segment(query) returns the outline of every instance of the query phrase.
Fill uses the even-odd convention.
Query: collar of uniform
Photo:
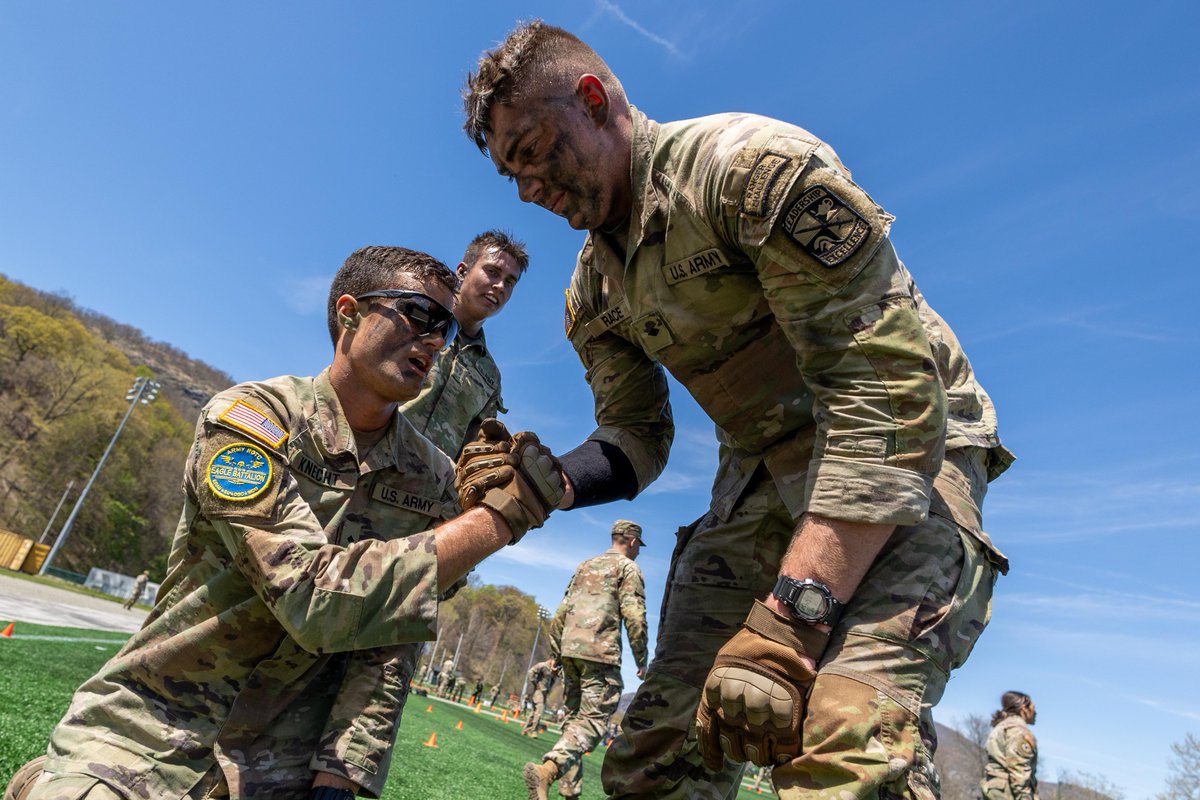
[[[315,412],[309,422],[310,431],[314,434],[320,434],[316,437],[328,456],[334,457],[345,454],[356,455],[353,433],[329,378],[328,366],[312,380],[315,400]]]
[[[651,177],[654,161],[653,156],[661,126],[631,105],[632,138],[631,149],[631,172],[632,194],[631,222],[626,252],[627,264],[643,238],[648,221],[657,208],[658,200]]]

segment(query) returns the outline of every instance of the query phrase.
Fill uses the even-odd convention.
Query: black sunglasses
[[[423,336],[440,333],[446,343],[453,341],[458,331],[458,323],[451,310],[429,296],[419,292],[403,290],[378,290],[359,295],[354,299],[379,298],[393,299],[399,301],[392,307],[407,318],[417,334]]]

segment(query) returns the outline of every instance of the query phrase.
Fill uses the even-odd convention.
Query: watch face
[[[801,588],[795,603],[796,611],[803,617],[810,619],[818,619],[824,616],[827,610],[827,602],[822,592],[810,586]]]

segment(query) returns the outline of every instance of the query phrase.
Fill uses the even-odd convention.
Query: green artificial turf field
[[[553,743],[557,734],[547,730],[536,740],[520,736],[520,722],[503,723],[486,710],[478,714],[469,708],[414,694],[408,700],[384,797],[388,800],[503,800],[526,797],[520,772],[524,762],[538,759]],[[125,638],[124,634],[17,623],[13,639],[0,639],[0,786],[25,761],[43,753],[49,733],[63,714],[76,687],[114,654]],[[600,800],[604,796],[598,781],[603,750],[586,756],[582,800]],[[743,788],[738,798],[771,796],[769,791],[759,794]],[[435,732],[437,748],[424,746]]]

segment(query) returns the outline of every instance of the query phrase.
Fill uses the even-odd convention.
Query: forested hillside
[[[81,510],[69,540],[55,560],[55,566],[84,573],[92,566],[133,574],[148,566],[154,580],[162,580],[170,536],[179,517],[181,470],[199,407],[215,392],[233,383],[230,377],[166,345],[149,340],[137,330],[77,306],[70,298],[41,292],[0,276],[0,527],[38,540],[69,483],[74,483],[46,541],[57,533],[129,406],[124,396],[137,376],[151,377],[164,385],[159,400],[135,410]]]

